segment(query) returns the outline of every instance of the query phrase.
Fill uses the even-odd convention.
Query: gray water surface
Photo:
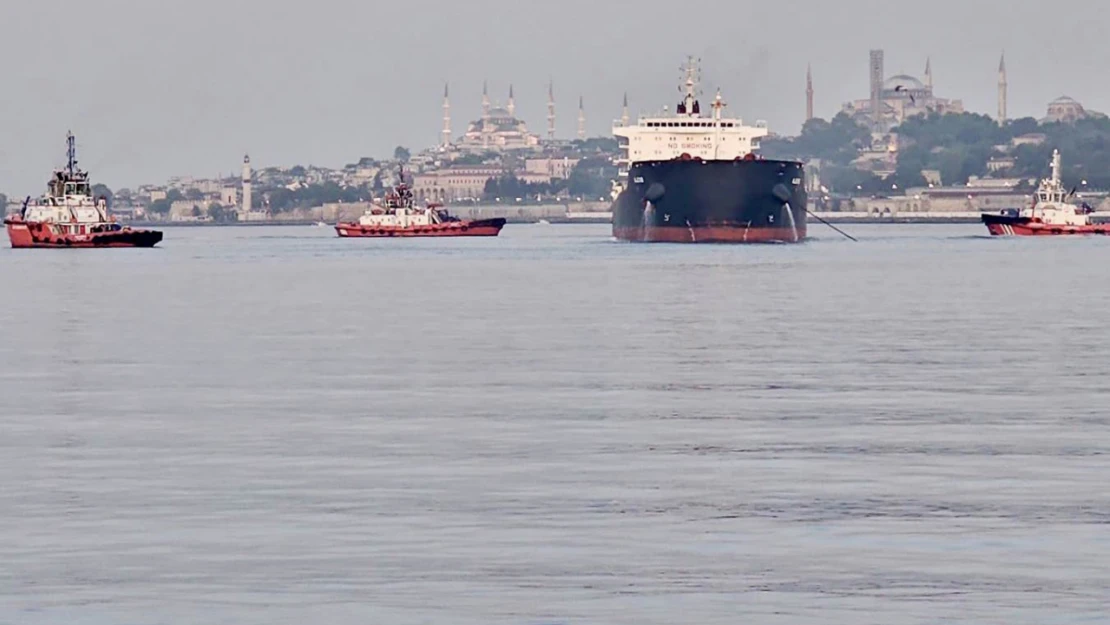
[[[498,240],[338,240],[331,230],[311,228],[170,228],[158,250],[0,251],[0,624],[368,623],[493,625],[734,624],[1100,623],[1110,619],[1110,239],[990,239],[980,226],[850,226],[858,245],[812,223],[814,239],[800,246],[629,245],[610,241],[607,226],[508,226]]]

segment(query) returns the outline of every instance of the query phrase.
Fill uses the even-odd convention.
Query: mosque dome
[[[895,75],[885,80],[883,86],[884,90],[894,90],[899,87],[905,90],[913,91],[914,90],[923,90],[927,87],[918,79],[908,75]]]

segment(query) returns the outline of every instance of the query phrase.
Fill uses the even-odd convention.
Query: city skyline
[[[1110,110],[1110,88],[1090,79],[1099,69],[1085,37],[1110,9],[1090,2],[1058,2],[1060,28],[1077,36],[1056,39],[1050,56],[1036,43],[1040,20],[1032,7],[982,8],[942,0],[926,15],[895,7],[876,14],[867,1],[803,5],[789,23],[789,42],[770,28],[750,29],[737,41],[727,20],[697,21],[701,33],[637,44],[655,4],[641,2],[642,13],[571,0],[558,7],[532,7],[493,26],[479,26],[474,16],[501,6],[484,0],[459,8],[420,0],[404,6],[324,0],[291,18],[254,8],[275,5],[244,1],[229,7],[211,0],[150,6],[134,0],[77,3],[64,0],[59,5],[92,31],[113,33],[90,48],[86,38],[60,39],[55,47],[36,44],[60,14],[58,4],[6,8],[9,20],[22,25],[0,41],[8,97],[0,105],[0,189],[11,194],[39,193],[52,166],[60,163],[65,132],[72,129],[80,138],[82,162],[97,181],[117,187],[232,170],[248,150],[258,165],[341,165],[363,156],[388,157],[397,144],[417,150],[441,143],[443,83],[450,83],[455,135],[479,115],[482,81],[489,81],[491,97],[504,103],[511,83],[518,115],[532,131],[546,136],[548,83],[555,82],[559,139],[577,136],[577,100],[585,97],[588,136],[607,136],[627,91],[633,115],[675,105],[679,66],[688,53],[702,58],[704,92],[721,88],[733,114],[750,121],[766,119],[775,133],[796,135],[806,115],[806,70],[812,67],[815,116],[829,119],[847,102],[868,95],[867,50],[885,48],[887,74],[918,74],[930,59],[938,91],[964,101],[968,111],[996,115],[998,57],[1007,54],[1009,118],[1041,117],[1049,101],[1066,94],[1095,109]],[[711,2],[716,14],[768,25],[780,17],[765,4]],[[420,23],[420,51],[387,25]]]

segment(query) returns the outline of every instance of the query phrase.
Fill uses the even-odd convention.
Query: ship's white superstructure
[[[403,228],[433,225],[442,223],[441,213],[432,208],[419,209],[413,208],[404,208],[387,211],[375,206],[359,218],[359,225],[371,227],[390,227]]]
[[[90,226],[110,223],[106,198],[98,198],[94,200],[88,174],[77,167],[75,140],[71,133],[67,137],[67,167],[55,171],[48,185],[48,192],[36,201],[27,201],[20,215],[24,221],[56,224],[58,228],[74,233],[86,233]]]
[[[746,126],[741,118],[724,118],[723,111],[726,105],[719,91],[711,104],[712,112],[711,117],[703,117],[697,91],[700,70],[691,58],[684,69],[685,81],[681,89],[685,96],[673,115],[666,110],[659,116],[641,116],[636,124],[630,126],[623,120],[614,124],[613,133],[620,140],[623,154],[616,164],[620,169],[620,182],[625,184],[629,166],[635,162],[670,160],[684,155],[705,160],[733,160],[746,157],[758,150],[761,138],[770,134],[766,124],[760,121],[754,126]]]
[[[386,194],[381,203],[376,203],[360,217],[359,224],[368,227],[395,228],[405,228],[436,225],[451,220],[447,213],[433,204],[424,208],[418,208],[415,204],[413,194],[410,187],[404,181],[404,176],[402,171],[401,181],[393,190]]]
[[[1034,196],[1034,202],[1032,206],[1021,211],[1021,217],[1026,217],[1032,219],[1039,219],[1041,223],[1049,225],[1084,226],[1091,224],[1091,209],[1085,205],[1079,206],[1068,201],[1072,194],[1068,192],[1062,183],[1061,174],[1061,156],[1058,150],[1054,150],[1051,166],[1051,177],[1042,180]]]

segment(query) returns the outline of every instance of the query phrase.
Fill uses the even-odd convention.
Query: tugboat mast
[[[77,170],[77,164],[75,138],[71,131],[67,133],[67,170],[70,177],[72,180],[74,178]]]

